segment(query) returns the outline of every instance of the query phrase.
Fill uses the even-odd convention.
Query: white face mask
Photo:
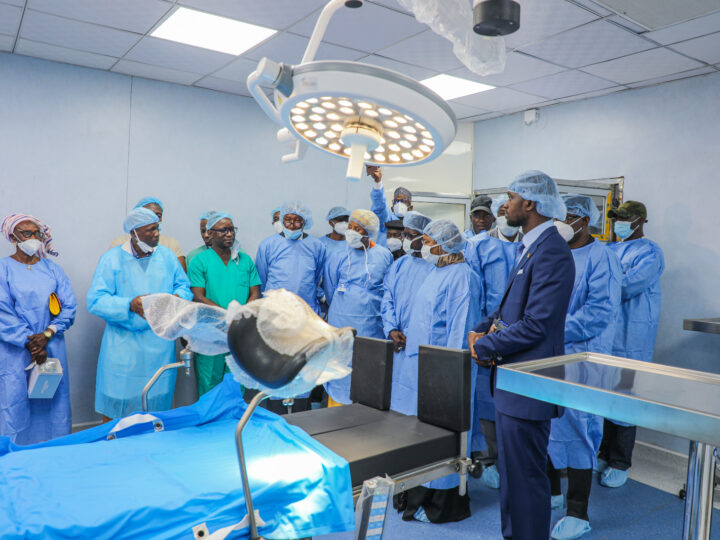
[[[401,218],[405,216],[408,210],[408,206],[404,203],[402,202],[398,202],[393,205],[393,212],[397,217]]]
[[[345,239],[348,245],[353,248],[363,248],[365,247],[362,240],[365,236],[353,230],[347,230],[345,235]]]
[[[503,215],[504,216],[499,216],[496,220],[496,224],[500,232],[506,237],[512,237],[516,235],[519,229],[519,226],[511,226],[507,224],[507,217]]]
[[[574,237],[576,233],[572,226],[562,221],[555,221],[554,224],[561,236],[566,242],[570,242]]]
[[[36,239],[30,239],[18,243],[17,246],[27,255],[31,257],[37,254],[43,245],[41,241]]]
[[[149,253],[151,254],[155,251],[156,247],[152,247],[140,240],[135,230],[131,231],[134,233],[136,242],[138,247],[145,253]]]
[[[272,226],[275,232],[278,233],[278,234],[283,232],[283,226],[282,222],[278,221],[277,221],[273,223]]]
[[[403,249],[403,243],[401,239],[395,238],[388,238],[387,241],[387,248],[392,252],[394,252]]]
[[[431,253],[430,251],[434,246],[423,245],[421,250],[422,258],[426,261],[434,265],[436,265],[439,259],[440,259],[440,255],[436,255]]]
[[[348,229],[348,222],[337,222],[334,226],[333,228],[336,233],[340,235],[345,236],[346,232]]]
[[[411,245],[413,241],[407,238],[405,238],[402,243],[402,247],[405,252],[408,253],[418,251],[413,249],[412,249]]]

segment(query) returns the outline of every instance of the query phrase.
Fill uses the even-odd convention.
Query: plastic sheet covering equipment
[[[223,382],[193,405],[154,415],[158,421],[136,425],[119,432],[115,440],[107,440],[117,421],[38,445],[21,447],[12,444],[8,438],[0,436],[0,538],[193,538],[192,527],[205,523],[210,533],[242,523],[246,513],[234,441],[234,429],[246,406],[241,397],[241,387],[227,375]],[[348,463],[311,438],[301,429],[288,425],[282,418],[259,408],[245,431],[244,439],[255,508],[259,516],[259,533],[266,538],[300,538],[354,529],[351,481]],[[246,538],[247,527],[231,531],[227,538]],[[159,421],[165,430],[154,432]]]

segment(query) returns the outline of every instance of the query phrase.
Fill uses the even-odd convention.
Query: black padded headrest
[[[281,354],[269,347],[262,338],[257,329],[255,317],[234,319],[230,325],[227,336],[229,349],[236,363],[244,370],[259,382],[270,388],[279,388],[292,381],[307,363],[306,348],[295,356]]]
[[[431,346],[420,346],[418,358],[418,420],[454,431],[462,432],[470,430],[471,404],[471,360],[470,351]]]
[[[350,397],[353,402],[358,403],[381,410],[386,410],[390,409],[392,382],[393,360],[393,343],[387,340],[356,336],[354,341]]]

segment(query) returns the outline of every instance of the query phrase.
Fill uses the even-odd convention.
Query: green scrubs
[[[192,287],[200,287],[205,289],[205,296],[225,309],[233,299],[242,304],[247,303],[251,287],[261,285],[261,281],[254,263],[246,253],[239,252],[236,258],[230,261],[226,266],[214,249],[207,249],[195,255],[189,264],[188,275]],[[198,394],[202,395],[221,382],[224,375],[229,371],[225,363],[225,354],[211,356],[196,354],[194,364],[198,387]]]
[[[189,270],[189,266],[192,259],[197,255],[207,250],[208,248],[204,245],[203,245],[194,249],[187,254],[186,259],[186,263]]]

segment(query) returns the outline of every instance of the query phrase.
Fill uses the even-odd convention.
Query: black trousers
[[[567,515],[587,521],[589,521],[588,512],[588,506],[592,480],[592,469],[579,469],[567,468],[568,485],[567,498]],[[561,494],[561,470],[555,469],[550,459],[548,459],[548,475],[550,479],[551,493],[553,496]]]
[[[620,426],[606,419],[604,419],[603,438],[599,450],[599,457],[608,462],[609,466],[616,469],[624,471],[628,470],[631,466],[631,460],[635,442],[636,434],[636,426]]]

